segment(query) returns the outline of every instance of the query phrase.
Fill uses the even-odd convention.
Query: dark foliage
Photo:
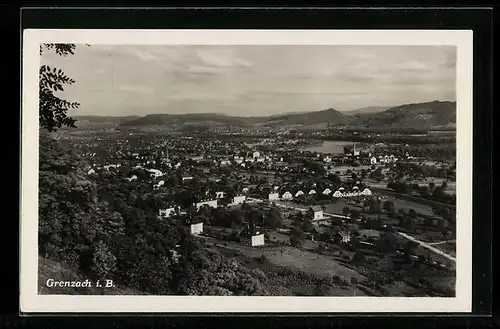
[[[51,67],[46,65],[41,65],[39,72],[39,124],[41,128],[51,132],[63,127],[75,127],[75,119],[67,116],[67,111],[71,109],[76,109],[81,105],[77,102],[71,102],[58,97],[56,93],[64,91],[64,85],[72,85],[76,82],[66,75],[62,70],[55,67]],[[40,48],[40,55],[45,50],[54,51],[59,55],[63,57],[74,54],[75,44],[43,44]]]
[[[217,254],[209,252],[189,232],[183,221],[158,218],[155,211],[161,202],[142,184],[132,184],[113,175],[102,177],[95,181],[88,177],[84,169],[86,165],[76,153],[62,146],[56,141],[42,134],[40,142],[39,251],[41,257],[65,264],[90,278],[113,278],[118,285],[152,294],[231,295],[266,295],[266,290],[248,269]]]

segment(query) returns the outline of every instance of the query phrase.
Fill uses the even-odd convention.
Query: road
[[[457,241],[455,240],[449,240],[445,241],[442,241],[430,243],[427,244],[431,245],[438,245],[448,243],[454,243]]]
[[[417,243],[421,246],[429,250],[446,258],[454,262],[456,262],[456,258],[432,246],[431,244],[420,241],[409,235],[402,232],[397,232],[399,235],[411,241],[413,241]],[[437,243],[432,243],[435,244]]]

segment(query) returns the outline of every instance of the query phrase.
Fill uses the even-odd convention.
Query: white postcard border
[[[53,30],[29,29],[23,33],[22,112],[21,185],[20,229],[21,233],[20,311],[29,313],[46,312],[60,313],[73,312],[182,313],[240,312],[299,313],[340,312],[470,312],[472,300],[472,62],[472,31],[468,30]],[[39,48],[40,43],[65,43],[115,45],[119,44],[148,45],[161,44],[186,45],[449,45],[457,47],[457,225],[456,298],[372,297],[287,297],[165,296],[94,296],[38,295],[38,149],[39,145],[38,106],[38,92]]]

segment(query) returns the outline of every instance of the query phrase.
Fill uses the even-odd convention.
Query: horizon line
[[[377,107],[386,108],[380,112],[406,105],[420,104],[424,104],[438,102],[444,103],[445,102],[453,103],[457,103],[457,101],[445,100],[435,100],[431,101],[412,103],[405,103],[398,105],[391,105],[387,106],[381,105],[366,106],[350,110],[339,110],[332,107],[326,109],[310,111],[297,111],[285,112],[277,114],[268,115],[260,116],[247,116],[233,115],[217,112],[202,112],[180,113],[161,113],[157,112],[139,115],[140,114],[114,115],[92,114],[69,115],[74,118],[81,117],[111,117],[115,118],[126,117],[144,117],[150,115],[173,115],[177,116],[190,115],[203,115],[212,114],[230,117],[239,118],[268,118],[286,115],[302,114],[319,112],[331,110],[334,110],[341,113],[346,113],[353,112],[364,109]]]

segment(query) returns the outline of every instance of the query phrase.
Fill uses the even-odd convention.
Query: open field
[[[404,200],[397,198],[391,198],[390,200],[394,202],[395,209],[404,208],[407,210],[410,209],[414,209],[417,213],[429,216],[433,216],[433,211],[431,207],[426,205],[410,201]]]
[[[293,267],[299,270],[309,272],[321,276],[325,276],[338,275],[348,280],[353,276],[359,279],[365,278],[355,271],[345,267],[334,260],[327,256],[318,254],[288,246],[257,248],[235,243],[227,242],[224,246],[225,248],[238,251],[248,257],[257,257],[264,255],[271,262],[279,266]],[[221,245],[220,241],[213,239],[207,238],[207,241],[214,242]]]
[[[317,286],[313,280],[304,279],[303,277],[315,277],[327,279],[327,280],[333,276],[338,276],[348,284],[336,284],[321,287],[324,295],[337,296],[365,296],[365,293],[355,285],[348,283],[353,276],[360,281],[365,278],[358,273],[343,266],[326,256],[305,251],[290,247],[262,248],[254,248],[238,244],[228,243],[212,248],[222,254],[226,257],[233,258],[247,267],[254,270],[262,271],[263,280],[270,289],[273,290],[275,295],[287,295],[310,296],[317,295]],[[258,261],[263,256],[265,256],[265,261]]]

